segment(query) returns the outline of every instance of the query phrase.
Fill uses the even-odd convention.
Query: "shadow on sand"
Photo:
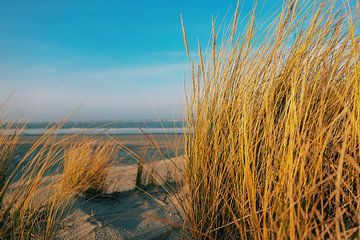
[[[180,239],[180,229],[173,226],[179,223],[180,220],[173,205],[169,201],[169,195],[166,190],[162,187],[154,185],[149,185],[141,189],[136,189],[124,192],[116,192],[109,194],[102,194],[95,196],[88,195],[78,198],[70,211],[69,217],[65,221],[65,226],[62,231],[68,233],[63,236],[64,238],[73,237],[73,239]],[[170,185],[175,189],[175,184]]]

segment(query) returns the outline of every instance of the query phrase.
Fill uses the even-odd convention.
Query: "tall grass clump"
[[[61,181],[62,188],[66,189],[70,189],[78,194],[87,193],[98,194],[104,191],[106,187],[106,179],[108,170],[116,152],[116,147],[112,141],[108,140],[103,140],[101,141],[87,137],[81,137],[80,139],[72,140],[65,149],[64,158],[64,172]]]
[[[358,237],[360,222],[360,97],[359,66],[359,35],[355,35],[358,19],[350,14],[359,15],[358,8],[352,10],[348,4],[341,6],[342,2],[329,2],[325,1],[309,2],[285,1],[278,17],[271,22],[265,33],[257,34],[255,9],[245,30],[238,34],[238,9],[228,31],[220,38],[213,24],[212,38],[209,55],[204,54],[199,43],[198,64],[192,63],[192,91],[188,98],[187,118],[189,131],[186,135],[186,185],[188,202],[185,206],[186,221],[185,228],[191,239],[345,239]],[[189,54],[185,30],[184,31],[185,46]]]

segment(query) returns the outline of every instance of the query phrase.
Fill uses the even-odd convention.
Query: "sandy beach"
[[[309,1],[305,0],[195,1],[138,0],[130,1],[37,1],[0,1],[0,154],[0,240],[172,240],[307,239],[360,239],[360,0]]]
[[[172,201],[173,195],[179,191],[178,184],[182,179],[183,157],[174,157],[167,159],[161,159],[163,154],[151,154],[146,156],[142,178],[143,186],[136,186],[136,179],[138,168],[137,160],[130,155],[122,154],[117,155],[117,159],[108,167],[104,192],[94,195],[81,195],[77,196],[62,223],[57,234],[57,238],[62,240],[69,239],[179,239],[181,225],[179,216],[175,207],[176,202]],[[113,138],[137,152],[144,147],[155,148],[144,135],[118,135]],[[61,178],[61,173],[55,173],[43,178],[41,186],[35,194],[37,203],[41,204],[47,200],[42,196],[47,196],[50,187]],[[182,147],[176,136],[152,135],[153,138],[161,149],[170,149],[176,145],[181,151]],[[20,157],[36,139],[36,136],[27,136],[22,139],[16,156]],[[16,182],[10,187],[10,191],[20,186],[22,182]],[[98,136],[97,140],[101,141],[109,138],[105,136]],[[58,136],[58,141],[65,136]]]
[[[171,202],[172,194],[167,192],[168,188],[155,184],[151,184],[140,189],[135,187],[136,167],[132,166],[123,167],[120,166],[110,169],[108,178],[109,182],[107,192],[95,197],[81,197],[77,199],[69,214],[65,219],[61,230],[58,235],[59,239],[166,239],[180,239],[181,222],[174,205],[177,202]],[[165,179],[169,172],[172,172],[180,177],[180,173],[175,170],[170,160],[162,160],[157,162],[155,169],[157,177]],[[170,159],[180,166],[183,163],[181,158]],[[144,169],[153,167],[147,165]],[[176,189],[173,181],[174,188],[171,190]]]

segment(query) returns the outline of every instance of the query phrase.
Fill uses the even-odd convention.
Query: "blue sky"
[[[217,17],[217,23],[221,21],[229,10],[228,20],[234,12],[236,1],[224,0],[199,0],[195,1],[185,0],[156,0],[78,1],[55,0],[49,1],[30,1],[2,0],[0,4],[0,102],[15,91],[2,110],[10,120],[22,117],[32,121],[49,121],[71,112],[81,105],[81,109],[72,119],[77,120],[120,120],[133,119],[180,118],[184,110],[184,77],[189,81],[188,70],[179,17],[182,12],[185,22],[191,51],[196,51],[195,43],[199,37],[205,45],[209,36],[212,16]],[[266,1],[259,4],[264,7],[260,17],[279,9],[280,2]],[[246,16],[252,8],[253,1],[242,1],[242,17]]]

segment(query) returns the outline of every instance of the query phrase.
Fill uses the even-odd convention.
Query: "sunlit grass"
[[[72,136],[56,137],[56,132],[63,125],[60,123],[49,129],[34,142],[29,150],[15,163],[14,152],[19,143],[22,131],[13,131],[11,124],[4,128],[0,134],[2,170],[0,196],[0,239],[54,239],[64,217],[78,194],[90,192],[100,192],[104,190],[106,174],[115,148],[107,141],[99,142],[89,137]]]
[[[189,130],[186,136],[186,185],[187,192],[185,209],[186,219],[185,228],[192,239],[343,239],[358,236],[360,221],[360,94],[359,71],[359,35],[355,36],[357,19],[351,16],[347,7],[338,7],[342,2],[299,3],[293,1],[285,2],[281,13],[269,27],[268,33],[256,38],[255,26],[256,20],[255,13],[250,16],[245,32],[237,33],[238,17],[236,13],[232,25],[219,44],[217,30],[213,29],[210,55],[205,57],[199,44],[199,59],[197,64],[192,63],[193,87],[188,99],[187,117]],[[186,34],[184,35],[186,48],[189,53]],[[356,17],[358,11],[351,10]]]
[[[101,141],[86,137],[73,140],[65,149],[64,160],[64,172],[61,180],[61,184],[63,188],[72,190],[78,193],[100,193],[104,191],[106,187],[106,181],[107,173],[116,150],[112,141],[108,140],[103,140]]]
[[[60,192],[55,181],[48,182],[47,191],[42,191],[44,178],[55,170],[61,160],[61,142],[56,141],[53,134],[60,126],[56,125],[45,134],[37,139],[32,146],[18,162],[14,162],[11,169],[10,166],[14,160],[14,151],[20,137],[20,132],[10,130],[10,126],[1,132],[1,139],[9,138],[14,139],[11,148],[2,148],[8,150],[7,154],[8,167],[6,168],[5,177],[0,190],[1,203],[0,216],[0,238],[5,239],[53,239],[55,233],[62,215],[69,205],[73,195],[69,192]]]

